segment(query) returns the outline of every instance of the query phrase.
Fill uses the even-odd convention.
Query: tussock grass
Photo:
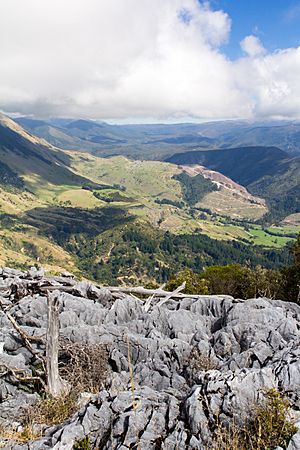
[[[5,427],[0,426],[0,448],[7,448],[7,442],[25,443],[29,441],[30,440],[38,439],[42,435],[39,433],[37,433],[33,431],[32,427],[25,425],[21,431],[18,431],[11,428]]]
[[[32,430],[35,424],[44,424],[50,426],[62,423],[66,421],[71,415],[75,413],[77,405],[77,394],[73,391],[68,394],[56,398],[52,397],[46,397],[42,399],[36,404],[32,407],[28,408],[25,414],[25,426]]]

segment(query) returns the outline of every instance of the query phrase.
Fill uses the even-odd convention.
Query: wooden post
[[[67,388],[67,384],[60,377],[58,368],[59,332],[59,322],[58,297],[57,293],[49,293],[47,296],[47,319],[48,317],[47,326],[46,351],[46,361],[47,383],[49,393],[54,397],[58,397],[66,392]]]

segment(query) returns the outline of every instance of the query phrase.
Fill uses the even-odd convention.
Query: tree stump
[[[47,327],[46,350],[46,363],[47,383],[47,387],[50,395],[54,397],[58,397],[66,393],[68,389],[67,383],[60,378],[58,367],[59,336],[59,293],[54,292],[47,295]]]

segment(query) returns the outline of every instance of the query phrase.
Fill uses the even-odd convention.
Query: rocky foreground
[[[85,282],[77,282],[67,274],[60,277],[46,278],[43,273],[35,270],[26,273],[4,268],[0,273],[0,296],[2,308],[0,315],[0,428],[19,429],[25,408],[38,401],[38,394],[25,389],[12,375],[8,368],[32,376],[33,356],[7,316],[8,311],[22,330],[30,336],[44,336],[46,332],[47,308],[44,286],[58,287],[60,310],[60,336],[74,343],[87,344],[101,343],[107,345],[109,372],[103,391],[91,396],[66,423],[46,429],[44,437],[26,444],[1,439],[2,448],[24,450],[72,449],[75,443],[88,436],[90,449],[207,449],[211,448],[214,428],[216,420],[225,425],[232,422],[239,423],[260,400],[266,390],[274,387],[285,390],[291,402],[296,423],[300,418],[300,307],[296,304],[262,298],[258,299],[240,300],[225,296],[197,296],[193,298],[169,299],[158,307],[156,298],[151,303],[131,295],[100,288]],[[300,432],[294,435],[287,450],[300,449]],[[32,341],[31,345],[37,350],[44,351],[41,343]],[[131,361],[127,354],[130,349]]]

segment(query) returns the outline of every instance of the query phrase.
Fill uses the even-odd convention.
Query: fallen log
[[[149,289],[141,287],[105,287],[105,289],[109,290],[112,294],[116,293],[123,293],[143,295],[153,295],[156,297],[165,297],[170,295],[175,298],[195,298],[204,297],[203,295],[189,294],[183,294],[176,291],[172,292],[163,290],[159,288],[157,289]],[[50,286],[44,286],[40,288],[41,292],[53,291],[56,290],[63,292],[71,293],[74,289],[73,287],[59,286],[52,285]],[[101,288],[101,285],[96,287]]]

